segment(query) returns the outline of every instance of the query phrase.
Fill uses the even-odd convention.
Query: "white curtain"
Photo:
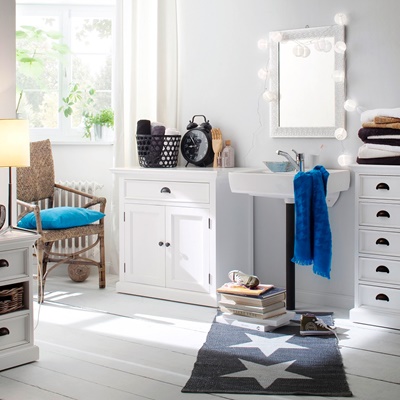
[[[137,121],[141,119],[147,119],[154,122],[159,122],[170,128],[175,128],[177,124],[177,19],[176,0],[116,0],[116,47],[114,65],[114,92],[115,126],[114,167],[132,167],[138,165],[135,136]],[[110,250],[113,271],[117,271],[118,259],[118,196],[117,183],[115,179],[111,208],[113,217],[113,226],[114,248]]]

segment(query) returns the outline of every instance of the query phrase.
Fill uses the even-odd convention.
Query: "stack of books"
[[[215,318],[217,322],[260,331],[271,331],[281,326],[288,324],[296,313],[286,310],[286,289],[274,287],[273,285],[260,285],[254,289],[250,289],[243,286],[238,286],[226,284],[216,290],[220,293],[219,309],[223,312]]]

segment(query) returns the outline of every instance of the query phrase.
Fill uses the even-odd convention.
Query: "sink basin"
[[[255,196],[283,199],[287,203],[294,203],[293,179],[296,171],[291,172],[273,173],[265,169],[245,169],[229,173],[229,182],[232,193],[243,193]],[[350,183],[350,170],[328,169],[329,175],[327,187],[327,203],[329,207],[335,203],[339,196],[340,192],[348,190]]]

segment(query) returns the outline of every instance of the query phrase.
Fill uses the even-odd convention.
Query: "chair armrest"
[[[106,198],[102,197],[98,197],[79,190],[66,186],[55,183],[54,187],[71,193],[76,194],[91,200],[87,203],[82,206],[82,208],[87,208],[91,207],[95,205],[100,205],[100,212],[105,212],[106,200]]]
[[[24,211],[19,214],[18,216],[18,220],[19,220],[24,216],[30,212],[34,212],[35,217],[36,221],[36,232],[40,234],[42,233],[43,229],[42,230],[42,225],[40,213],[40,207],[37,205],[28,203],[17,199],[16,201],[18,205],[22,207]]]

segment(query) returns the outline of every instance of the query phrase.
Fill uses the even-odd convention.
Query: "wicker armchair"
[[[19,212],[18,221],[29,212],[34,212],[36,223],[36,232],[41,236],[36,243],[36,254],[38,266],[38,302],[43,303],[45,282],[49,272],[61,264],[94,265],[98,267],[99,279],[99,288],[105,288],[104,218],[100,219],[97,223],[64,229],[43,230],[40,210],[52,208],[57,191],[66,191],[74,195],[83,196],[85,203],[81,208],[90,208],[105,213],[106,199],[102,197],[98,197],[55,183],[54,165],[50,140],[36,142],[32,142],[30,147],[31,157],[31,166],[24,168],[17,168],[17,203]],[[52,251],[53,244],[60,240],[85,237],[90,235],[93,241],[86,241],[87,247],[70,252],[66,249],[62,249],[57,252]],[[89,258],[88,251],[99,244],[99,261]],[[47,263],[55,263],[48,268]]]

